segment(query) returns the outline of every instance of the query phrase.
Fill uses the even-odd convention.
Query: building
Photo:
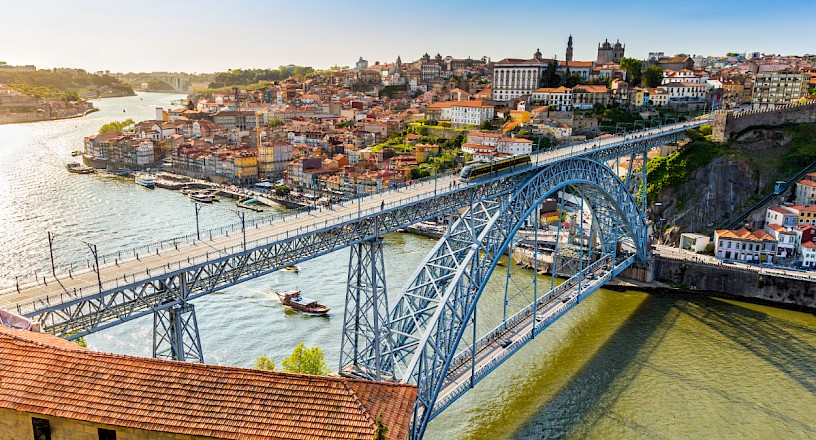
[[[95,352],[49,334],[13,328],[0,324],[0,396],[0,437],[6,439],[47,439],[58,440],[81,439],[258,439],[262,438],[291,439],[314,438],[371,440],[376,430],[378,417],[389,430],[389,438],[405,439],[417,391],[415,386],[326,376],[316,376],[147,358]]]
[[[696,253],[705,251],[710,242],[710,237],[702,234],[692,233],[682,233],[680,240],[680,248],[683,249],[692,251]]]
[[[540,58],[541,54],[538,50],[532,59],[521,59],[507,58],[495,63],[493,69],[492,100],[507,101],[518,98],[523,95],[532,93],[532,91],[538,88],[547,65],[554,60]]]
[[[554,106],[557,111],[568,111],[572,110],[572,89],[562,86],[555,88],[540,88],[533,91],[531,100],[535,105]]]
[[[800,260],[803,267],[808,268],[816,268],[816,243],[809,241],[802,244],[800,248]]]
[[[797,205],[808,206],[816,205],[816,179],[816,173],[810,173],[806,179],[801,180],[796,183],[795,194],[795,202]]]
[[[608,42],[606,39],[603,43],[598,45],[596,64],[616,63],[620,63],[620,62],[624,56],[625,50],[625,46],[618,41],[613,45]]]
[[[758,229],[750,230],[745,228],[736,230],[716,230],[714,235],[715,245],[715,255],[718,259],[751,263],[768,262],[773,262],[773,259],[777,252],[777,243],[772,236],[762,230]]]
[[[502,138],[497,141],[496,148],[498,153],[514,155],[519,154],[531,154],[533,142],[529,139],[515,138]]]
[[[610,95],[606,86],[604,85],[580,85],[574,87],[572,90],[572,103],[574,108],[579,109],[591,109],[596,104],[600,104],[607,107],[610,103]]]
[[[766,216],[765,220],[766,224],[771,224],[781,226],[787,228],[792,228],[798,225],[798,214],[785,207],[779,206],[774,206],[766,209]]]
[[[572,35],[570,35],[568,39],[567,47],[566,48],[565,61],[568,63],[572,61],[573,61],[573,42]]]
[[[453,125],[479,125],[486,121],[494,120],[495,110],[494,106],[485,103],[481,100],[476,100],[472,101],[455,101],[451,103],[450,120]]]
[[[797,246],[797,234],[790,229],[776,224],[767,224],[763,229],[777,241],[777,256],[781,258],[791,257],[791,256],[795,255]]]
[[[357,70],[361,70],[368,69],[369,65],[368,61],[363,59],[361,56],[357,62],[356,61],[355,67]]]
[[[774,108],[778,106],[792,104],[807,96],[810,76],[805,73],[780,71],[782,72],[762,73],[756,75],[754,81],[752,98],[751,102],[754,109],[767,108]]]

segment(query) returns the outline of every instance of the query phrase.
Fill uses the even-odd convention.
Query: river
[[[685,295],[672,296],[600,290],[536,338],[431,423],[426,439],[517,439],[570,438],[579,439],[658,438],[813,438],[816,431],[816,317],[810,314],[726,300]],[[143,189],[126,179],[68,174],[63,165],[74,160],[69,152],[82,149],[82,138],[112,120],[153,118],[155,106],[165,106],[182,96],[144,93],[136,97],[113,98],[95,101],[101,111],[79,119],[0,126],[0,284],[9,285],[16,275],[49,270],[47,232],[55,233],[54,247],[56,264],[87,259],[91,254],[84,242],[98,245],[102,254],[195,232],[194,205],[179,192]],[[301,341],[322,347],[331,368],[338,368],[348,251],[341,251],[303,263],[300,274],[277,272],[195,301],[206,362],[249,367],[263,353],[279,362]],[[392,294],[398,291],[433,244],[433,240],[394,233],[385,239],[387,283]],[[87,337],[89,349],[144,356],[150,353],[152,318],[145,317]],[[298,288],[333,308],[329,318],[308,317],[283,310],[274,299],[274,290]],[[481,333],[501,321],[504,273],[495,276],[479,303],[478,320]],[[220,201],[201,210],[202,229],[237,222],[233,201]],[[549,279],[541,277],[538,285],[548,285]]]

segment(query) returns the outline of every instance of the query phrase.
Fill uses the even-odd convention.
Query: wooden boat
[[[296,274],[299,273],[300,268],[298,267],[300,266],[292,265],[284,268],[284,270],[296,273]]]
[[[286,291],[284,292],[275,292],[282,304],[302,313],[319,316],[325,315],[329,312],[329,308],[319,303],[315,300],[304,297],[300,295],[300,291]]]
[[[69,163],[65,166],[68,172],[79,174],[90,174],[95,173],[96,170],[94,168],[83,166],[78,163]]]

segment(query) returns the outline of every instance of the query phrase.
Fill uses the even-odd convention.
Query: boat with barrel
[[[66,168],[70,173],[81,174],[90,174],[95,173],[95,169],[90,167],[84,166],[75,162],[70,163],[66,164]]]
[[[302,296],[299,290],[293,291],[275,292],[282,304],[302,313],[317,316],[322,316],[327,314],[330,309],[324,305],[320,304],[315,300],[308,298]]]

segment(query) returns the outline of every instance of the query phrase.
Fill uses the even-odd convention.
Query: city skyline
[[[795,54],[814,52],[807,20],[816,9],[813,3],[799,0],[787,2],[785,10],[761,10],[756,6],[765,4],[755,0],[742,1],[739,7],[693,0],[682,7],[650,4],[646,10],[642,1],[628,2],[610,11],[604,2],[590,1],[581,9],[558,4],[543,6],[525,0],[499,6],[483,1],[468,2],[467,10],[457,5],[417,1],[407,14],[404,7],[367,1],[340,3],[313,1],[270,5],[260,1],[248,0],[231,10],[220,10],[221,4],[211,0],[195,3],[161,4],[153,1],[112,5],[95,0],[70,5],[51,0],[38,9],[19,1],[3,8],[8,22],[0,28],[0,40],[11,42],[0,53],[0,60],[12,64],[32,64],[39,68],[68,67],[117,72],[161,71],[214,72],[237,68],[264,68],[290,64],[327,68],[334,65],[352,66],[360,56],[372,63],[390,63],[399,55],[403,61],[412,61],[427,53],[460,58],[489,56],[494,62],[507,57],[529,58],[539,48],[544,56],[563,59],[568,35],[573,35],[576,60],[595,60],[597,45],[606,39],[626,44],[626,56],[644,58],[651,52],[721,55],[731,51]],[[755,32],[762,27],[785,27],[786,33]],[[33,24],[38,35],[19,37],[31,32]],[[520,19],[534,24],[518,26]],[[164,13],[156,18],[155,10]]]

